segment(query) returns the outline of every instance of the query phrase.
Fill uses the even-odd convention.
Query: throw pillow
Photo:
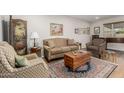
[[[16,64],[15,63],[16,67],[22,67],[30,65],[29,64],[27,59],[23,56],[21,56],[17,55],[15,58],[16,62],[15,60]]]
[[[68,45],[74,45],[74,39],[68,39]]]
[[[48,46],[51,48],[55,48],[55,44],[54,41],[50,40],[49,42],[48,40]]]

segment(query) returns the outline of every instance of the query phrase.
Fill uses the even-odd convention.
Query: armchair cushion
[[[30,60],[29,63],[30,61],[30,65],[28,65],[28,67],[36,65],[42,63],[44,67],[44,68],[48,70],[49,69],[47,65],[44,61],[43,59],[38,57],[38,58]]]
[[[91,46],[93,45],[87,47],[89,48],[87,49],[99,51],[97,50],[99,49],[98,46]]]

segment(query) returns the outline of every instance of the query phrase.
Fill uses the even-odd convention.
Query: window
[[[124,21],[122,22],[116,22],[112,23],[104,24],[104,28],[103,35],[105,37],[124,37]]]

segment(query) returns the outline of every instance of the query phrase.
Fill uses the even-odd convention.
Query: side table
[[[42,48],[38,47],[33,47],[30,49],[30,53],[36,53],[39,57],[43,56],[41,55],[42,53],[41,52]]]

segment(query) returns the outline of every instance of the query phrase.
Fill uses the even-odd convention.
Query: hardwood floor
[[[115,63],[119,65],[118,66],[109,77],[110,78],[124,78],[124,52],[116,51],[118,55],[118,61]]]

